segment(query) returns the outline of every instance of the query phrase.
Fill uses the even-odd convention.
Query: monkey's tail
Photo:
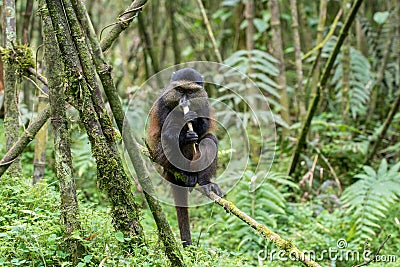
[[[188,188],[186,187],[173,186],[172,188],[173,196],[174,194],[175,207],[177,215],[178,224],[180,232],[180,236],[183,243],[183,247],[186,247],[192,244],[190,229],[190,223],[188,209]]]

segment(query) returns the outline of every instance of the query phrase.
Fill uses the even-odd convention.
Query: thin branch
[[[38,132],[46,122],[50,116],[50,107],[48,104],[38,115],[35,121],[32,122],[24,132],[23,134],[14,144],[7,152],[0,161],[0,178],[8,168],[13,161],[22,153],[25,148]]]
[[[44,85],[48,86],[48,82],[46,77],[43,76],[32,67],[28,67],[27,70],[28,72],[34,76],[44,84]]]
[[[23,77],[32,83],[45,97],[48,97],[48,93],[44,90],[33,80],[27,76],[24,75]]]
[[[197,0],[197,2],[198,4],[203,17],[203,19],[207,29],[209,37],[210,37],[218,62],[221,63],[223,62],[222,57],[218,48],[213,32],[209,21],[203,4],[202,1],[203,0]]]
[[[302,57],[302,61],[306,60],[309,57],[316,51],[322,49],[333,34],[334,33],[337,26],[339,20],[344,10],[340,9],[335,18],[331,26],[329,31],[325,37],[322,42],[319,43]]]
[[[372,262],[374,262],[377,257],[387,241],[388,241],[391,236],[390,234],[389,234],[382,243],[372,258],[369,260],[357,265],[353,265],[352,267],[358,267],[365,266]]]
[[[316,152],[317,152],[328,167],[338,187],[338,195],[340,196],[343,190],[341,186],[341,184],[340,180],[337,175],[331,164],[330,164],[328,160],[322,153],[319,148],[314,148]]]
[[[100,44],[102,51],[103,51],[107,50],[118,37],[122,31],[123,31],[129,26],[132,21],[139,13],[145,4],[146,4],[147,0],[134,0],[130,6],[118,17],[117,22],[115,22],[107,35],[102,39]]]
[[[217,204],[224,208],[226,212],[230,213],[238,218],[247,224],[258,232],[259,234],[273,243],[280,249],[285,251],[286,255],[290,255],[295,257],[295,259],[301,262],[306,266],[315,267],[320,266],[317,262],[313,261],[293,244],[291,241],[287,241],[283,239],[277,234],[245,213],[238,208],[231,202],[225,199],[218,196],[212,192],[210,192],[210,195],[205,195],[215,202]],[[198,190],[204,194],[200,188]]]

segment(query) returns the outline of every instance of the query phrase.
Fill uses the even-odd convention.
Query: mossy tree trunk
[[[6,141],[6,150],[8,151],[18,139],[19,135],[19,123],[18,100],[17,79],[15,66],[8,60],[4,60],[4,106],[5,110],[4,117],[4,126]],[[15,0],[5,0],[3,3],[3,16],[4,46],[8,49],[12,49],[13,45],[16,45],[16,35]],[[16,158],[11,165],[9,170],[12,175],[17,176],[21,174],[20,158]]]
[[[64,89],[63,64],[60,60],[61,56],[54,34],[54,30],[47,9],[43,8],[41,10],[44,40],[44,51],[45,63],[49,86],[49,97],[51,109],[51,124],[53,128],[54,138],[54,143],[55,163],[57,178],[59,182],[61,203],[61,220],[64,226],[66,246],[73,264],[76,265],[84,252],[84,248],[80,241],[72,237],[74,233],[81,230],[81,224],[79,218],[79,213],[75,181],[73,177],[72,159],[70,145],[70,139],[66,117]],[[41,6],[45,3],[41,0]]]
[[[60,49],[65,68],[65,74],[68,79],[68,92],[69,100],[79,112],[81,120],[84,125],[90,141],[93,155],[96,161],[97,167],[97,178],[100,189],[105,191],[112,206],[112,216],[115,229],[120,231],[126,236],[132,238],[130,244],[131,245],[143,243],[143,232],[142,227],[139,222],[139,208],[135,201],[131,189],[132,183],[123,169],[121,160],[116,147],[115,138],[115,131],[110,118],[106,111],[98,85],[95,79],[95,75],[89,51],[81,28],[74,12],[71,2],[66,0],[46,0],[47,5],[57,38],[58,45]]]
[[[341,100],[341,109],[344,121],[346,121],[349,114],[350,108],[350,94],[349,96],[350,88],[350,70],[351,68],[350,59],[351,37],[350,35],[344,42],[342,50],[342,77]],[[342,5],[344,11],[343,13],[346,18],[349,11],[350,0],[344,0]]]
[[[7,152],[0,161],[0,178],[10,166],[19,156],[23,152],[26,147],[33,139],[46,122],[50,116],[50,112],[49,111],[50,107],[46,105],[46,108],[38,114],[36,119],[32,121],[28,127],[11,148]],[[121,15],[119,19],[110,30],[109,34],[106,35],[100,44],[104,52],[109,49],[114,41],[114,40],[118,38],[119,34],[127,28],[132,20],[136,15],[147,1],[148,0],[134,0],[132,4],[124,11],[124,15]],[[29,66],[27,68],[27,72],[34,76],[39,80],[45,85],[48,85],[47,79],[38,73],[37,74],[36,70]],[[1,82],[3,80],[0,75]],[[2,63],[0,65],[2,68]]]
[[[164,242],[165,251],[173,266],[184,266],[183,258],[170,226],[162,209],[161,205],[158,200],[151,196],[154,195],[154,189],[152,184],[145,169],[141,154],[128,125],[126,120],[124,128],[124,114],[111,74],[111,68],[106,62],[94,29],[85,7],[81,1],[77,0],[72,0],[73,7],[80,23],[85,32],[92,51],[92,57],[97,71],[109,102],[118,127],[123,136],[124,142],[134,167],[140,184],[143,189],[144,195],[158,227],[159,237]]]

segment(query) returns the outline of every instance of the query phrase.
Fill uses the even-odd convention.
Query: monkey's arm
[[[211,164],[205,169],[198,172],[198,183],[203,189],[208,196],[211,190],[213,192],[222,198],[223,194],[221,190],[217,184],[211,181],[212,178],[216,176],[217,164],[218,157],[217,153],[218,149],[218,141],[215,135],[211,134],[212,133],[207,133],[200,141],[200,153],[201,153],[200,157],[206,157],[206,161],[209,162],[211,159]]]

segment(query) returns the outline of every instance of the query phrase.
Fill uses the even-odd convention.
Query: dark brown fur
[[[217,184],[211,182],[211,178],[215,177],[217,165],[217,158],[216,149],[218,145],[218,141],[212,132],[214,128],[215,124],[211,116],[211,109],[208,102],[208,97],[206,92],[203,87],[204,82],[202,77],[199,73],[192,69],[183,69],[173,74],[170,84],[165,88],[153,107],[150,113],[150,120],[147,132],[147,141],[154,160],[164,168],[164,178],[177,186],[172,186],[172,191],[174,198],[181,238],[184,246],[191,245],[190,225],[188,211],[188,189],[193,187],[197,184],[201,185],[207,194],[212,190],[218,195],[222,196],[222,193]],[[173,164],[169,161],[179,154],[173,145],[176,145],[189,163],[184,167]],[[180,101],[183,97],[188,99],[190,103],[190,112],[189,117],[184,116],[183,111],[178,107]],[[210,164],[204,169],[200,169],[197,165],[201,164],[199,158],[210,160]],[[188,120],[192,123],[194,133],[189,131],[187,124]],[[198,152],[194,156],[193,144],[195,143]],[[180,173],[179,177],[174,176],[173,173]],[[166,140],[163,145],[162,140]]]

